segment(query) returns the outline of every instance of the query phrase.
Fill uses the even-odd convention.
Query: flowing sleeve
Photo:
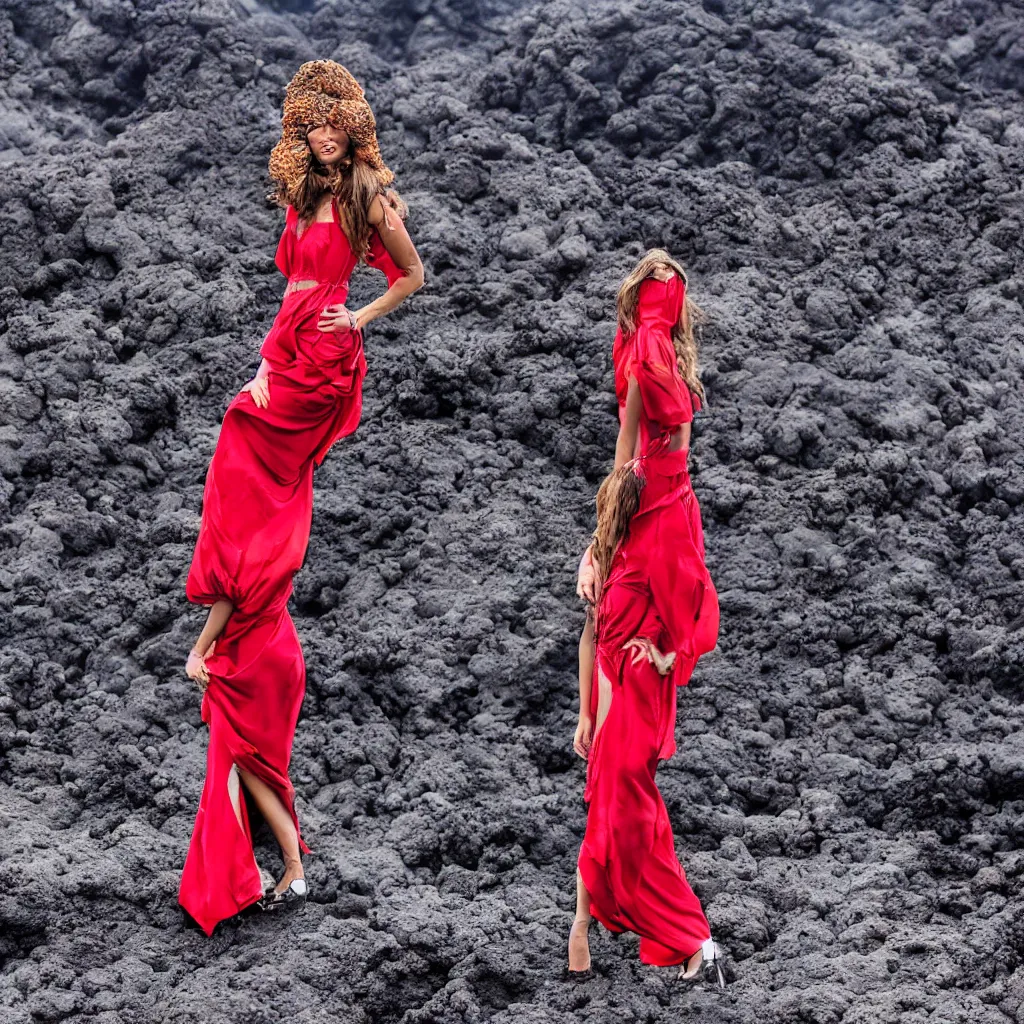
[[[386,276],[389,288],[406,275],[404,270],[397,265],[385,246],[378,230],[374,229],[371,234],[370,245],[365,257],[365,261],[367,265],[381,271]]]
[[[645,416],[658,425],[661,431],[671,433],[683,424],[691,422],[694,416],[694,401],[691,391],[679,373],[674,350],[668,336],[662,331],[641,324],[636,333],[631,352],[623,361],[623,375],[626,382],[630,376],[636,378],[640,391]],[[615,377],[618,389],[618,371]]]

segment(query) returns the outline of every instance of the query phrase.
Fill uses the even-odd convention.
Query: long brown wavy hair
[[[353,146],[350,139],[348,151],[335,168],[326,168],[310,153],[307,171],[291,191],[281,182],[276,182],[277,188],[268,198],[282,207],[293,206],[301,222],[308,224],[315,218],[320,204],[326,192],[331,192],[337,201],[342,228],[355,255],[361,259],[367,252],[373,228],[369,219],[369,212],[375,198],[379,195],[385,204],[385,216],[391,210],[404,220],[408,211],[407,206],[395,189],[382,189],[376,172],[365,162],[353,156]]]
[[[640,286],[660,264],[668,267],[680,276],[686,289],[684,301],[678,322],[674,326],[671,334],[679,372],[691,390],[705,403],[706,397],[698,372],[698,346],[694,328],[706,322],[706,317],[702,309],[691,299],[685,270],[665,249],[655,248],[645,253],[634,268],[623,281],[617,294],[617,307],[618,325],[624,336],[631,334],[637,329],[636,315],[638,306]]]
[[[644,479],[635,472],[635,463],[630,462],[609,474],[601,484],[596,496],[597,524],[593,537],[591,556],[600,584],[607,578],[616,549],[628,533],[631,520],[639,508]]]

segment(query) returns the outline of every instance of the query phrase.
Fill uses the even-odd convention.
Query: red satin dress
[[[649,280],[641,285],[638,330],[628,338],[617,337],[614,354],[617,393],[623,409],[629,377],[636,377],[642,399],[638,469],[646,478],[640,508],[617,551],[602,589],[595,622],[596,653],[591,712],[597,722],[601,675],[610,685],[612,697],[605,719],[597,728],[589,754],[585,798],[589,805],[586,832],[579,856],[579,870],[591,899],[591,914],[612,932],[630,931],[640,935],[640,959],[659,967],[683,963],[711,936],[708,922],[676,856],[670,819],[655,780],[658,762],[675,754],[676,687],[687,684],[700,655],[715,648],[719,623],[717,596],[705,565],[700,512],[690,484],[686,449],[668,451],[668,437],[693,418],[695,399],[678,371],[670,335],[684,297],[681,279],[664,282]],[[664,678],[645,660],[635,666],[622,644],[635,637],[648,637],[663,652],[677,652],[672,672]]]
[[[361,385],[366,370],[361,331],[321,332],[315,326],[325,305],[344,303],[357,260],[341,228],[336,207],[331,222],[314,222],[299,233],[296,212],[289,207],[275,262],[289,281],[318,281],[318,286],[288,293],[260,352],[271,365],[269,407],[261,410],[248,393],[238,393],[227,409],[205,483],[202,522],[186,586],[188,600],[205,606],[226,598],[234,608],[207,664],[210,680],[202,701],[202,717],[209,727],[207,773],[179,891],[179,901],[208,935],[219,923],[261,898],[263,885],[254,857],[249,823],[234,766],[254,774],[276,792],[298,825],[288,771],[294,732],[305,689],[305,665],[297,634],[287,608],[294,573],[302,566],[312,518],[313,471],[336,440],[356,430],[361,412]],[[365,261],[383,271],[391,284],[402,275],[375,231]],[[237,791],[238,815],[231,794]]]

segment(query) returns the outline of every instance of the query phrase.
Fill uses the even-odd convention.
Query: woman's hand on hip
[[[186,675],[198,684],[200,688],[205,691],[209,683],[209,674],[206,664],[206,658],[213,655],[216,641],[207,649],[206,656],[201,655],[194,649],[189,652],[186,664]]]
[[[592,720],[589,714],[581,713],[573,742],[573,749],[584,760],[588,759],[589,751],[591,747],[593,738],[593,725]]]
[[[342,304],[336,304],[326,306],[321,313],[317,325],[319,331],[331,333],[356,330],[359,325],[355,314]]]
[[[648,637],[635,637],[623,644],[623,650],[633,652],[631,662],[633,666],[644,660],[653,665],[660,675],[665,676],[671,671],[676,659],[676,652],[672,651],[664,655]]]
[[[269,406],[270,394],[269,378],[265,376],[263,377],[255,377],[244,385],[241,389],[241,393],[249,393],[258,408],[264,409]]]

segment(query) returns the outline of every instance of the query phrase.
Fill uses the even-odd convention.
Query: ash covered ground
[[[213,0],[0,1],[0,437],[0,1018],[5,1022],[352,1022],[356,1024],[542,1024],[703,1021],[737,1024],[1003,1024],[1024,1019],[1024,820],[1022,267],[1024,22],[1019,4],[989,0],[786,3],[767,0],[276,2]],[[292,761],[314,899],[301,916],[228,922],[211,940],[185,926],[175,894],[201,787],[206,743],[197,691],[181,670],[202,615],[183,598],[205,473],[226,403],[249,374],[283,286],[271,260],[283,218],[263,200],[285,82],[304,59],[340,59],[364,82],[426,266],[428,287],[371,330],[364,424],[318,471],[312,541],[292,606],[308,661],[308,689]],[[711,408],[699,423],[691,461],[724,615],[720,647],[681,694],[677,757],[659,773],[683,861],[736,975],[727,992],[686,988],[637,962],[635,937],[592,933],[597,980],[575,987],[559,980],[573,899],[574,857],[584,828],[583,767],[569,749],[576,716],[574,564],[592,526],[592,495],[611,458],[616,428],[610,369],[615,287],[640,250],[657,243],[679,254],[710,317],[702,359]],[[383,280],[363,272],[355,294],[371,296]],[[276,870],[272,841],[260,835],[261,860]]]

